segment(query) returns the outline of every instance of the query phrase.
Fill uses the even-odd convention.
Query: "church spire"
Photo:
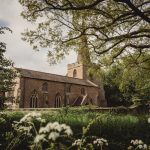
[[[87,64],[91,62],[90,60],[90,56],[89,51],[87,39],[86,35],[83,35],[80,39],[79,47],[78,48],[77,63],[83,64]]]
[[[82,57],[80,53],[79,52],[78,50],[77,59],[77,63],[81,64],[82,62]]]
[[[77,50],[78,54],[77,59],[77,63],[84,64],[82,65],[86,64],[86,65],[90,63],[91,62],[90,59],[90,55],[89,50],[87,37],[86,35],[82,35],[79,40],[78,52]],[[82,28],[82,29],[86,28],[86,16],[87,18],[86,14],[82,13],[84,14],[81,14],[80,18],[82,22],[81,24]]]

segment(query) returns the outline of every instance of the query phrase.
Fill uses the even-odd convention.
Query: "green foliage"
[[[119,61],[114,64],[108,69],[103,71],[104,76],[103,76],[106,94],[106,97],[111,104],[115,103],[115,102],[121,105],[124,105],[131,104],[132,99],[134,96],[138,97],[143,100],[147,100],[150,99],[149,88],[150,90],[150,75],[149,77],[150,71],[150,67],[149,69],[150,63],[150,54],[148,53],[144,53],[140,55],[139,56],[136,52],[133,56],[128,55],[121,61]],[[138,60],[137,62],[137,58],[138,56]]]
[[[12,69],[12,63],[13,65],[12,61],[9,60],[5,58],[4,54],[6,51],[6,44],[0,41],[0,109],[4,109],[4,104],[6,99],[5,94],[7,92],[11,91],[14,84],[15,84],[14,81],[13,81],[16,76],[16,72]],[[9,28],[5,27],[0,27],[0,36],[5,33],[6,30],[11,31]]]
[[[70,126],[73,131],[75,139],[82,138],[82,132],[83,130],[86,135],[86,136],[90,135],[101,137],[103,137],[108,140],[109,144],[109,148],[112,150],[121,150],[126,149],[126,148],[129,144],[131,139],[137,139],[137,138],[141,139],[146,143],[150,143],[149,136],[150,138],[150,126],[147,121],[148,116],[142,115],[135,116],[131,115],[122,115],[109,113],[105,113],[87,112],[78,110],[70,110],[69,113],[62,113],[50,111],[46,112],[42,112],[42,117],[46,120],[45,124],[49,122],[53,122],[57,121],[60,123],[64,123]],[[3,146],[3,143],[8,144],[8,140],[5,141],[5,139],[12,130],[11,124],[16,120],[19,121],[27,112],[4,112],[1,114],[0,133],[1,131],[0,138],[0,142]],[[24,144],[24,148],[27,149],[27,146],[31,144],[26,141],[26,147]],[[38,123],[35,124],[38,130]]]

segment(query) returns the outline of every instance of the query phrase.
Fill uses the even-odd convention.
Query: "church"
[[[58,108],[60,107],[70,105],[68,106],[93,105],[103,107],[107,105],[103,88],[104,87],[100,84],[102,83],[94,82],[94,80],[91,81],[87,74],[87,67],[80,61],[80,57],[78,55],[77,61],[76,63],[68,64],[68,67],[66,76],[59,75],[48,73],[31,70],[27,69],[19,68],[15,68],[19,74],[17,78],[16,79],[16,84],[13,89],[12,93],[11,93],[14,98],[13,100],[13,104],[18,104],[16,105],[20,108]]]

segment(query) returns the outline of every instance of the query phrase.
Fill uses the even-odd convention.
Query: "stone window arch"
[[[61,104],[62,98],[60,94],[61,93],[57,93],[55,97],[55,108],[57,108],[61,107]]]
[[[73,77],[76,78],[77,76],[77,70],[75,68],[73,72]]]
[[[46,82],[44,83],[43,83],[42,87],[42,91],[47,92],[48,92],[48,83]]]
[[[33,90],[32,94],[30,98],[30,108],[37,108],[38,98],[38,94],[36,90]]]
[[[84,95],[85,95],[85,88],[81,88],[81,94]]]
[[[68,85],[66,88],[66,92],[69,93],[71,92],[71,85]]]

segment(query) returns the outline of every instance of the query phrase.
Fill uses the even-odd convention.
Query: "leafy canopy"
[[[70,50],[77,50],[79,46],[85,44],[85,40],[82,40],[82,37],[86,38],[86,44],[88,48],[88,53],[92,62],[95,62],[103,66],[109,65],[129,55],[138,54],[140,59],[142,53],[148,52],[150,46],[149,42],[150,34],[150,25],[149,27],[150,19],[150,12],[149,14],[150,0],[56,0],[58,1],[50,0],[18,0],[23,7],[22,16],[29,21],[36,24],[38,26],[33,30],[27,29],[24,35],[24,40],[28,41],[32,45],[34,49],[39,49],[44,48],[49,49],[48,55],[51,63],[53,64],[58,62],[62,59],[68,54]]]
[[[141,57],[142,58],[138,59],[138,63],[137,65],[137,61],[133,62],[130,65],[129,62],[134,59],[135,59],[135,61],[139,55],[138,54],[134,54],[131,59],[131,56],[128,56],[122,60],[122,61],[112,65],[112,67],[107,70],[103,70],[103,74],[105,75],[103,79],[106,89],[105,88],[107,99],[113,103],[115,101],[119,102],[119,101],[124,103],[129,102],[135,97],[137,97],[143,100],[149,100],[150,98],[150,75],[149,77],[150,71],[150,54],[146,53],[142,53]]]

